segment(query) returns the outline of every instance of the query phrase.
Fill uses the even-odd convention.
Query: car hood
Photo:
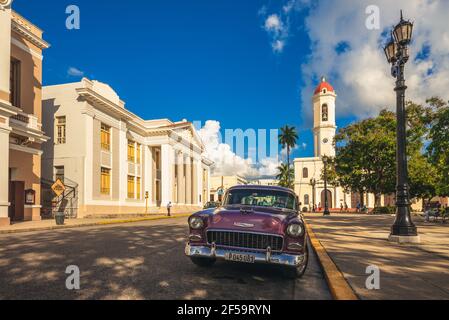
[[[277,234],[283,235],[287,225],[292,219],[297,218],[297,215],[291,211],[284,212],[271,208],[253,208],[223,207],[215,210],[213,214],[208,217],[207,229],[217,229],[250,232]]]

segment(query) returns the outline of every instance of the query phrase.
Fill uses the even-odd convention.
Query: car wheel
[[[202,267],[209,267],[213,265],[216,261],[216,259],[208,258],[191,257],[191,261],[196,265]]]
[[[309,250],[307,245],[304,254],[304,262],[301,266],[295,267],[288,267],[284,270],[284,274],[289,278],[295,279],[300,278],[303,276],[306,271],[308,265],[309,257]]]

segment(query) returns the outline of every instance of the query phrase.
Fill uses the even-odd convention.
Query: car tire
[[[210,267],[214,265],[217,259],[207,258],[191,257],[191,261],[196,265],[200,267]]]
[[[308,244],[304,253],[305,259],[304,263],[299,267],[288,267],[284,269],[284,273],[287,278],[296,279],[301,278],[305,273],[308,265],[309,259],[309,251]]]

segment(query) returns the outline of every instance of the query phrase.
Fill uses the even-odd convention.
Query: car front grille
[[[226,231],[207,231],[207,239],[209,244],[215,243],[218,246],[225,246],[239,248],[255,249],[260,250],[265,250],[269,247],[274,251],[281,251],[283,246],[283,238],[280,236],[269,235],[253,233],[236,232]]]

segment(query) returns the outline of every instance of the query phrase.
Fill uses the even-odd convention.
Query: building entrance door
[[[9,217],[11,221],[24,221],[25,192],[25,183],[22,181],[10,181],[9,188],[9,200],[10,204],[9,211]]]

